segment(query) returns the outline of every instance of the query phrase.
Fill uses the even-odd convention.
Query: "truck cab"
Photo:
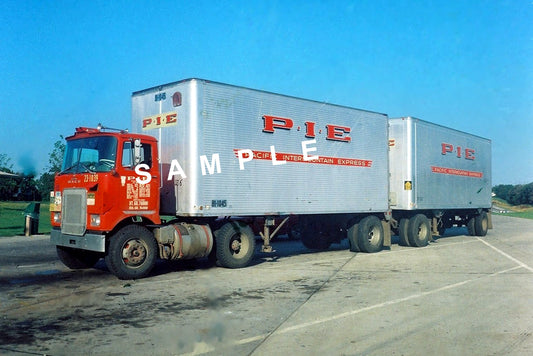
[[[78,127],[74,135],[67,137],[67,141],[62,170],[56,175],[54,189],[51,193],[51,242],[57,246],[60,257],[67,266],[86,268],[95,260],[93,264],[106,252],[106,237],[132,221],[140,222],[144,224],[160,224],[159,209],[159,180],[157,140],[151,136],[134,134],[121,130],[110,130],[100,126],[96,128]],[[141,169],[142,177],[135,171]],[[85,250],[84,254],[79,253],[78,249]]]

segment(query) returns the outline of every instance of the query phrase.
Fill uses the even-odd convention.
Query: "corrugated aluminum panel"
[[[391,208],[401,210],[432,209],[454,209],[487,208],[491,207],[491,141],[483,138],[410,117],[397,119],[390,119],[390,136]]]
[[[187,177],[176,176],[174,181],[168,182],[165,176],[161,210],[175,209],[176,215],[213,216],[233,215],[298,214],[383,211],[388,210],[388,120],[386,115],[196,79],[192,79],[133,93],[132,100],[132,131],[152,135],[159,139],[162,148],[161,157],[167,173],[172,160],[177,160]],[[143,130],[143,119],[156,114],[177,112],[177,123]],[[292,128],[275,128],[267,132],[268,116],[291,119]],[[317,148],[307,154],[321,157],[318,161],[303,162],[302,142],[313,140],[313,133],[316,143],[307,143],[307,148]],[[236,151],[240,149],[251,149],[256,157],[250,162],[244,162],[241,170]],[[201,155],[212,165],[214,154],[219,156],[219,164],[211,175],[204,163],[205,174],[202,174]],[[286,164],[274,165],[271,158],[271,145],[276,151],[278,160],[285,160]],[[181,105],[174,108],[172,98],[176,92],[180,93]],[[274,123],[280,126],[289,122],[275,119]],[[349,128],[349,132],[338,127]]]

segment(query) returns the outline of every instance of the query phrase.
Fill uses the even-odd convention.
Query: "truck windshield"
[[[72,173],[85,173],[108,172],[115,167],[116,154],[117,150],[117,138],[109,136],[99,136],[67,141],[64,159],[61,174]]]

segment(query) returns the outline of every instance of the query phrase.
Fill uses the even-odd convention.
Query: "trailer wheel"
[[[120,279],[133,279],[142,278],[148,275],[155,265],[156,260],[158,253],[158,248],[157,243],[152,233],[145,227],[138,225],[127,225],[110,237],[109,243],[108,252],[105,258],[106,264],[109,270]]]
[[[401,218],[403,219],[400,219],[399,228],[399,245],[402,246],[407,246],[409,247],[410,245],[408,237],[408,231],[409,219],[405,218]]]
[[[488,231],[488,218],[487,214],[484,210],[481,214],[477,215],[474,220],[475,231],[475,235],[478,236],[486,236],[486,235]]]
[[[251,228],[246,225],[243,226],[236,222],[228,222],[215,232],[216,240],[216,256],[218,264],[223,267],[230,268],[241,268],[246,266],[249,264],[253,257],[255,249],[255,237]]]
[[[358,244],[357,237],[359,226],[359,224],[354,224],[348,229],[347,234],[350,247],[350,251],[355,252],[360,252],[360,249]]]
[[[62,246],[56,246],[57,254],[59,259],[63,264],[71,269],[83,269],[92,268],[99,260],[103,256],[100,253],[92,251],[80,250]]]
[[[430,224],[428,218],[422,214],[418,214],[410,219],[407,231],[408,231],[408,237],[410,246],[415,247],[423,247],[427,245],[431,235],[431,229]]]
[[[375,216],[367,216],[360,221],[357,234],[357,240],[359,249],[363,252],[371,253],[378,252],[383,248],[384,236],[384,231],[380,219]]]
[[[470,236],[476,236],[475,218],[476,217],[472,217],[468,219],[467,226],[468,232]]]

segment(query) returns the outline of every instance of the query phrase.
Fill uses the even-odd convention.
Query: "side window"
[[[122,159],[122,166],[128,168],[133,168],[133,159],[132,157],[133,153],[132,146],[132,142],[127,141],[129,142],[124,142],[123,148]]]
[[[134,169],[133,160],[133,143],[129,141],[124,143],[123,147],[122,160],[122,167]],[[141,146],[141,157],[140,164],[146,164],[150,167],[152,167],[152,152],[150,144],[143,143]]]
[[[152,161],[151,146],[148,144],[142,144],[141,153],[141,163],[143,164],[147,164],[151,169],[152,165]]]

